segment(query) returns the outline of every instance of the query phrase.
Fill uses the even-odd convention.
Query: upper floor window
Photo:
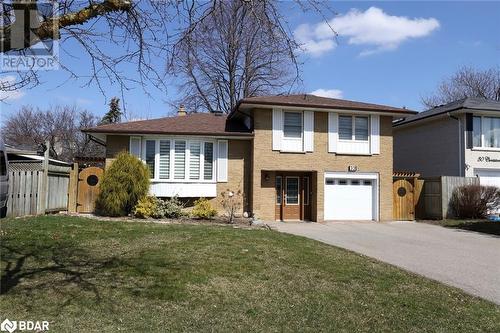
[[[366,116],[355,116],[339,115],[339,130],[338,134],[340,140],[359,141],[368,141],[369,135],[369,125],[368,127],[369,118]]]
[[[500,118],[496,117],[474,116],[473,119],[473,147],[494,148],[500,148]]]
[[[302,138],[302,112],[288,112],[287,110],[284,114],[283,135],[286,138]]]

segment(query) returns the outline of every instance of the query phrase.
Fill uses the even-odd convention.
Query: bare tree
[[[263,27],[263,31],[259,31],[259,37],[266,30],[272,40],[279,41],[279,49],[287,45],[290,51],[293,47],[293,37],[286,28],[286,22],[280,14],[278,0],[212,0],[206,1],[176,0],[59,0],[55,12],[43,12],[43,0],[4,0],[0,6],[0,53],[12,55],[29,55],[33,45],[39,42],[59,41],[61,55],[79,59],[85,56],[90,62],[90,68],[69,68],[66,63],[60,62],[61,68],[67,71],[72,79],[84,80],[85,85],[96,84],[105,96],[104,83],[115,85],[122,89],[122,99],[125,91],[135,84],[142,85],[146,94],[148,83],[162,90],[166,89],[168,82],[165,78],[164,66],[158,65],[158,60],[167,59],[173,45],[184,45],[183,41],[189,38],[192,32],[199,31],[198,26],[213,26],[213,22],[225,23],[218,18],[211,18],[229,3],[246,8],[246,16],[255,16],[254,23]],[[3,82],[0,86],[1,91],[9,91],[39,84],[39,74],[36,70],[22,71],[14,71],[10,72],[17,77],[14,83]],[[301,10],[311,9],[321,13],[322,0],[293,0]],[[124,70],[127,63],[136,66],[137,74],[126,75]],[[22,43],[12,39],[16,32],[22,34]],[[263,89],[257,85],[246,88],[251,91]],[[231,29],[242,30],[232,24]],[[262,74],[248,73],[248,77]],[[251,52],[260,52],[257,47]],[[205,20],[210,20],[210,24],[204,24]],[[274,75],[260,82],[277,76]],[[273,62],[279,61],[273,57]]]
[[[23,106],[18,112],[14,114],[6,120],[2,128],[2,132],[6,143],[20,148],[31,149],[36,149],[47,140],[49,140],[52,148],[50,153],[52,157],[65,161],[71,162],[75,156],[96,157],[104,157],[104,152],[103,147],[96,143],[89,140],[79,129],[95,126],[98,122],[99,118],[86,110],[80,110],[73,106],[58,106],[45,111],[28,106]]]
[[[468,97],[479,97],[493,100],[500,101],[500,68],[492,68],[485,70],[480,70],[470,67],[462,67],[450,77],[442,81],[437,88],[437,91],[433,94],[422,98],[422,102],[425,106],[430,108]]]
[[[201,110],[230,112],[240,98],[272,93],[286,92],[299,79],[299,68],[295,52],[298,46],[288,33],[287,28],[279,23],[284,20],[277,10],[266,1],[228,1],[218,3],[213,9],[211,15],[197,25],[187,27],[175,47],[169,63],[169,73],[178,77],[181,97],[176,103],[185,105],[189,110]]]

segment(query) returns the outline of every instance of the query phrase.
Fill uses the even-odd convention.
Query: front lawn
[[[60,216],[1,220],[1,320],[50,320],[50,332],[92,332],[213,331],[269,332],[274,331],[352,331],[443,332],[500,332],[500,307],[441,284],[406,272],[383,263],[308,239],[271,231],[206,225],[165,225],[150,223],[115,222]]]
[[[495,235],[500,236],[500,222],[495,222],[487,220],[459,220],[449,219],[447,220],[440,220],[422,221],[418,221],[432,224],[439,225],[450,228],[477,232],[487,234]]]

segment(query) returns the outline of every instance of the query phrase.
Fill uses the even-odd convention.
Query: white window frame
[[[142,146],[141,159],[145,164],[145,149],[146,141],[156,141],[155,148],[155,163],[154,178],[149,179],[155,183],[216,183],[217,154],[215,147],[217,143],[216,139],[200,137],[192,137],[188,138],[180,136],[149,136],[145,137],[142,137]],[[160,140],[170,140],[170,171],[168,179],[159,179],[159,166],[160,154],[159,150]],[[175,141],[186,141],[185,154],[185,174],[183,179],[175,179]],[[198,179],[190,179],[189,161],[190,159],[190,144],[195,141],[201,144],[200,161],[200,170]],[[209,142],[213,144],[214,149],[212,159],[212,175],[211,179],[207,180],[204,179],[204,150],[205,142]],[[138,138],[135,135],[134,138]]]
[[[346,114],[340,113],[342,114],[338,114],[338,141],[341,142],[353,142],[366,143],[370,142],[371,134],[371,122],[370,115],[364,115]],[[355,119],[356,117],[361,118],[366,118],[367,120],[367,140],[356,140],[355,135]],[[340,136],[340,117],[344,117],[343,116],[347,117],[351,117],[351,140],[345,139],[341,139]]]
[[[303,111],[287,110],[282,110],[282,134],[280,148],[280,152],[295,152],[304,153],[304,115]],[[300,115],[301,119],[301,126],[300,137],[292,138],[294,137],[285,137],[285,117],[286,113],[295,113]]]
[[[480,137],[481,145],[479,146],[475,146],[474,144],[474,140],[472,140],[473,148],[474,149],[483,150],[500,151],[500,147],[493,147],[485,146],[485,141],[484,122],[484,118],[493,118],[500,119],[500,117],[498,117],[487,115],[473,115],[473,118],[480,118],[480,124],[481,130]],[[474,137],[474,131],[471,136]]]

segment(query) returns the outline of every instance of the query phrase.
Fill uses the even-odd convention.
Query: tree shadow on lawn
[[[465,221],[457,224],[445,226],[448,228],[458,229],[477,232],[496,236],[500,236],[500,222],[482,221],[478,222],[472,221]]]
[[[82,248],[76,247],[71,243],[60,242],[48,245],[38,245],[27,247],[23,244],[15,245],[2,242],[0,246],[2,267],[0,286],[0,295],[17,294],[28,296],[18,299],[29,308],[32,296],[43,297],[51,297],[51,293],[58,296],[59,309],[71,304],[82,302],[96,304],[103,302],[109,305],[108,294],[115,291],[132,297],[140,296],[167,299],[177,298],[182,288],[175,280],[176,272],[186,270],[184,266],[173,262],[171,266],[166,262],[162,262],[161,268],[165,271],[174,270],[174,273],[162,273],[160,282],[154,271],[148,269],[158,262],[149,262],[139,254],[131,258],[125,253],[116,254],[111,256],[95,257]],[[160,283],[152,286],[147,281],[151,278]],[[157,288],[161,288],[161,293],[157,293]]]

